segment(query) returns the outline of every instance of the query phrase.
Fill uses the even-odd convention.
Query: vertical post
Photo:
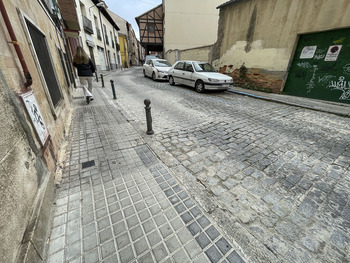
[[[116,96],[114,84],[114,81],[112,80],[110,80],[113,94],[113,99],[116,100],[117,99]]]
[[[151,107],[149,106],[151,103],[152,102],[148,99],[146,99],[145,101],[144,99],[144,104],[146,105],[145,109],[146,113],[147,129],[147,130],[146,134],[150,135],[154,134],[154,131],[152,129],[152,122],[151,111]]]
[[[104,84],[103,74],[100,74],[102,85],[102,87],[105,87]]]
[[[96,82],[100,81],[98,80],[98,76],[97,71],[95,74],[96,78]]]

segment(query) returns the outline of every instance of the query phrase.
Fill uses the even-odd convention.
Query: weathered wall
[[[217,26],[219,15],[219,10],[215,8],[223,2],[222,0],[190,0],[192,1],[184,0],[164,0],[163,3],[165,12],[164,23],[165,30],[164,35],[164,51],[179,49],[179,50],[188,49],[201,46],[213,44],[216,40],[218,27]]]
[[[220,14],[218,32],[218,40],[214,49],[214,65],[227,73],[236,72],[243,64],[247,69],[247,73],[254,75],[256,79],[259,79],[258,75],[267,75],[263,77],[268,81],[263,86],[270,87],[269,75],[273,78],[278,77],[280,84],[279,88],[273,85],[272,89],[277,90],[282,88],[287,69],[295,47],[299,34],[321,31],[345,27],[350,27],[350,6],[348,0],[331,1],[327,0],[310,1],[298,0],[245,0],[230,4],[220,9]],[[257,83],[254,85],[261,85],[261,83]]]
[[[191,49],[179,50],[168,50],[166,54],[165,53],[165,58],[172,64],[179,60],[190,60],[201,61],[210,62],[211,58],[211,46],[206,46],[204,47],[200,47]]]
[[[66,122],[70,117],[69,87],[67,87],[56,46],[64,48],[63,43],[56,33],[55,27],[38,1],[26,0],[5,0],[4,4],[6,8],[26,62],[33,79],[32,88],[51,137],[51,145],[42,149],[29,118],[18,96],[25,81],[20,63],[13,46],[9,44],[10,38],[2,16],[0,15],[0,115],[0,132],[2,136],[0,144],[0,262],[14,262],[21,248],[22,239],[31,219],[35,218],[34,211],[40,212],[41,208],[38,204],[41,199],[41,194],[45,194],[47,188],[53,189],[53,183],[49,184],[56,167],[56,159],[64,133]],[[25,14],[46,35],[53,62],[56,68],[59,83],[63,98],[54,109],[51,100],[36,63],[34,54],[29,46],[25,28],[16,8]],[[49,205],[51,200],[47,198],[42,205]],[[42,250],[42,244],[35,243],[38,248]],[[45,235],[46,229],[42,229],[42,234]]]

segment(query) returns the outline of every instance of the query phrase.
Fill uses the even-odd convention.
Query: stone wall
[[[258,68],[254,68],[248,69],[243,65],[238,69],[233,69],[232,65],[228,66],[224,66],[219,69],[219,72],[233,77],[234,82],[234,86],[266,92],[280,93],[284,83],[283,78],[285,74],[284,72],[275,72],[277,71],[272,72]]]
[[[168,50],[165,55],[165,59],[166,59],[172,64],[179,60],[191,60],[200,61],[211,62],[211,47],[213,46],[206,46],[202,47],[194,48],[182,50]]]

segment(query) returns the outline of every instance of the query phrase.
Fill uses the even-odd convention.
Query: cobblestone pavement
[[[232,240],[237,242],[245,256],[252,262],[350,262],[350,161],[350,125],[349,118],[268,101],[261,100],[227,92],[198,94],[194,90],[181,86],[171,86],[164,82],[155,82],[142,76],[141,67],[106,75],[106,88],[102,90],[111,97],[109,79],[115,80],[117,95],[117,103],[133,125],[141,134],[145,133],[146,127],[144,99],[151,99],[154,136],[141,135],[157,155],[174,173],[191,195]]]
[[[85,262],[109,262],[113,263],[122,262],[202,262],[237,263],[244,262],[230,242],[183,187],[168,169],[156,156],[116,106],[103,93],[101,88],[97,88],[98,83],[94,83],[94,101],[87,105],[80,89],[73,92],[74,117],[72,122],[69,146],[66,151],[66,159],[62,164],[62,179],[57,190],[52,222],[52,229],[48,244],[46,262]]]

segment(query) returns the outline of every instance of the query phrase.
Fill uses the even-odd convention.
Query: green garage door
[[[310,34],[305,35],[301,35],[290,68],[287,80],[284,88],[284,92],[291,95],[345,103],[350,103],[350,29],[337,30]]]

